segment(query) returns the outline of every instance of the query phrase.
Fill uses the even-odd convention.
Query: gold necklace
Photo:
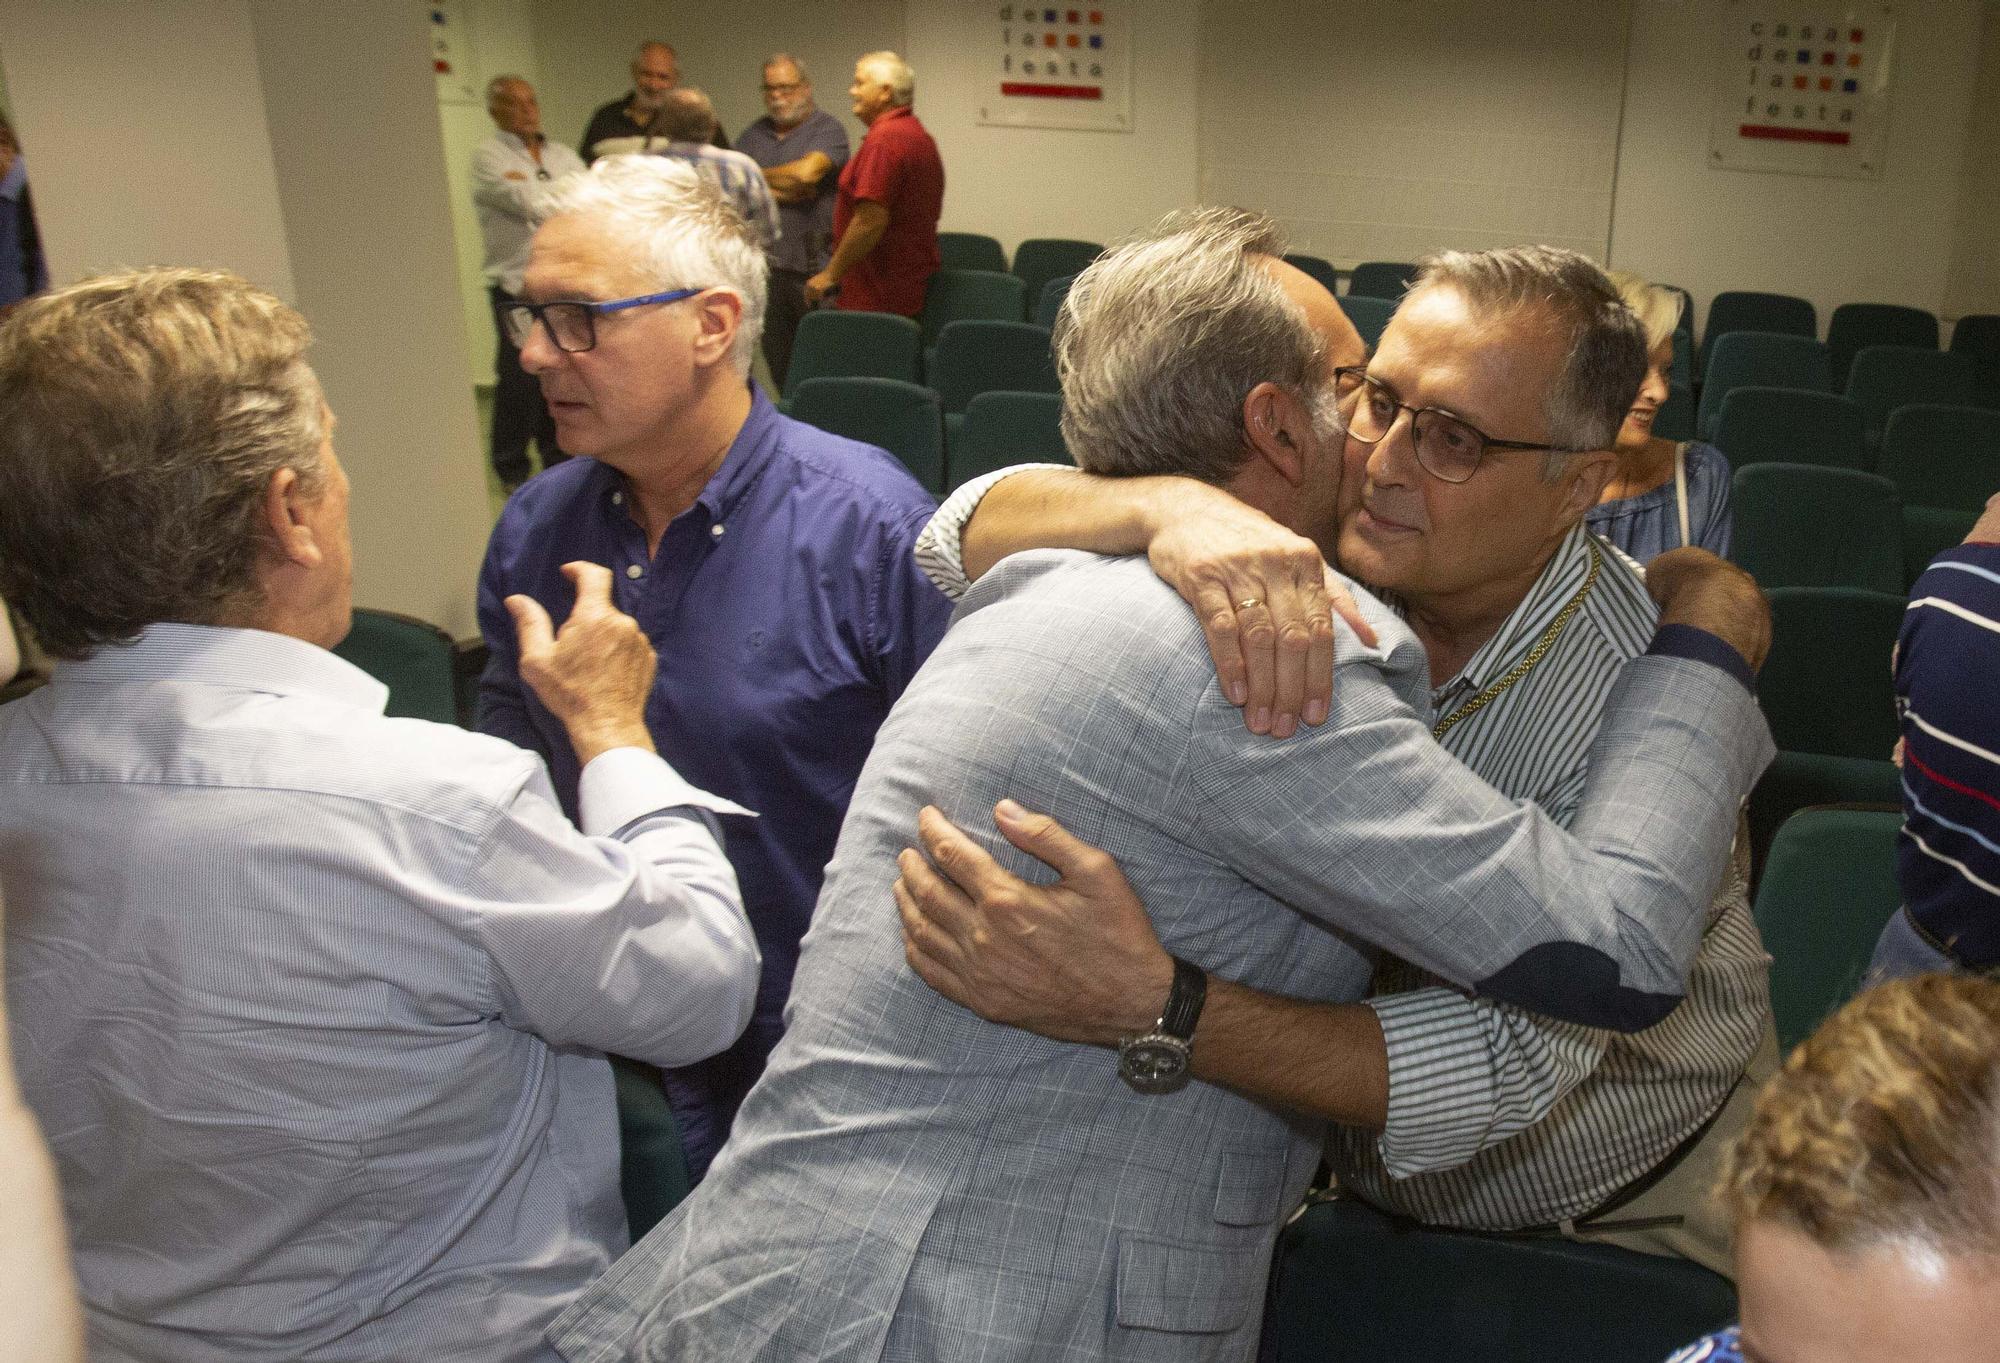
[[[1590,553],[1590,564],[1584,581],[1522,659],[1502,677],[1474,696],[1434,726],[1433,737],[1440,740],[1455,726],[1480,710],[1522,679],[1539,663],[1561,635],[1593,588],[1599,575],[1602,559],[1594,539],[1585,539]]]

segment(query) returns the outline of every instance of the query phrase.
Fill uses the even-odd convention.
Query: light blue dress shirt
[[[382,714],[385,688],[331,654],[294,638],[259,632],[157,624],[136,643],[58,667],[51,685],[0,710],[0,878],[7,906],[6,967],[21,1085],[57,1156],[95,1360],[541,1360],[540,1329],[626,1245],[612,1075],[600,1049],[676,1065],[716,1052],[742,1031],[754,1000],[759,960],[731,871],[699,809],[730,811],[641,749],[607,752],[582,773],[580,809],[584,836],[560,812],[541,761],[502,740]]]

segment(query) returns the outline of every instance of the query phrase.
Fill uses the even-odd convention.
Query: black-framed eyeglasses
[[[520,301],[504,304],[501,313],[510,338],[517,348],[526,346],[537,320],[546,327],[553,342],[560,350],[570,353],[589,352],[597,343],[595,317],[648,305],[678,302],[705,292],[705,287],[673,290],[608,301],[557,301],[539,304]]]
[[[1462,419],[1441,409],[1412,407],[1399,401],[1393,390],[1357,365],[1334,370],[1336,397],[1350,436],[1364,444],[1376,444],[1386,437],[1403,410],[1412,416],[1412,442],[1418,464],[1438,480],[1453,484],[1466,483],[1474,474],[1490,450],[1576,453],[1585,452],[1576,448],[1492,438]]]

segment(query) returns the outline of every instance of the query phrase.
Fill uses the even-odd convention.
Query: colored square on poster
[[[1780,49],[1774,52],[1773,59],[1776,63],[1783,64],[1788,60],[1789,54],[1786,50]]]
[[[1077,48],[1080,44],[1080,35],[1073,33],[1066,35],[1066,45],[1071,48]]]
[[[1864,30],[1857,28],[1850,31],[1849,42],[1858,44],[1864,41]]]
[[[1075,10],[1067,11],[1066,20],[1068,24],[1075,25],[1081,23],[1079,12]]]
[[[1793,83],[1793,88],[1797,90],[1804,90],[1808,88],[1809,84],[1809,78],[1805,76],[1801,75],[1794,78]]]
[[[1797,53],[1797,61],[1801,64],[1808,64],[1812,58],[1809,50],[1800,49]]]
[[[1101,11],[1091,11],[1089,17],[1090,24],[1094,26],[1102,26],[1103,22],[1103,16]]]
[[[1819,89],[1823,92],[1831,92],[1834,87],[1834,80],[1830,77],[1822,77],[1819,82]]]
[[[1836,64],[1836,55],[1830,51],[1822,53],[1821,60],[1821,65],[1831,66]]]
[[[1057,35],[1051,33],[1044,36],[1044,45],[1051,48],[1056,47],[1058,43]]]
[[[1089,46],[1093,49],[1101,49],[1103,45],[1102,35],[1096,34],[1092,34],[1089,38]]]
[[[1053,23],[1057,21],[1057,12],[1053,9],[1046,9],[1044,12],[1044,22]]]
[[[1850,94],[1856,93],[1858,89],[1858,81],[1851,79],[1847,79],[1842,82],[1842,92]]]
[[[1863,58],[1860,53],[1854,53],[1849,55],[1847,62],[1848,67],[1852,68],[1856,68],[1862,65]]]

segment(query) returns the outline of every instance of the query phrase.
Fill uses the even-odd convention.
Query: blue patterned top
[[[1690,441],[1685,447],[1689,524],[1689,536],[1682,538],[1675,481],[1671,478],[1659,487],[1634,496],[1602,503],[1585,514],[1588,527],[1643,564],[1663,552],[1689,543],[1727,558],[1731,551],[1733,526],[1730,499],[1731,467],[1726,456],[1713,445]]]
[[[1740,1344],[1740,1327],[1732,1326],[1694,1343],[1675,1353],[1666,1363],[1742,1363],[1743,1357]]]

